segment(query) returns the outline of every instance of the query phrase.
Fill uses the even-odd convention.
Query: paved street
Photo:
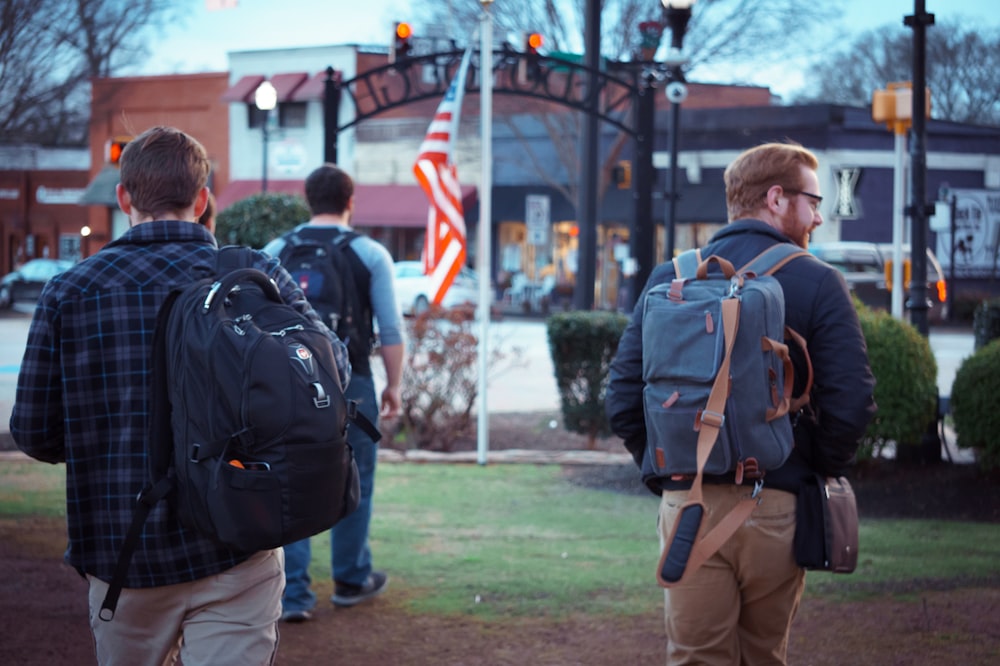
[[[512,367],[505,363],[491,370],[486,399],[487,410],[491,413],[545,411],[559,410],[559,400],[548,348],[547,331],[543,321],[526,319],[509,318],[503,321],[491,322],[489,330],[489,344],[505,353],[508,359],[519,358],[521,363]],[[9,312],[0,314],[0,431],[6,431],[15,390],[18,369],[26,340],[30,317],[24,313]],[[962,360],[973,352],[973,338],[971,332],[949,329],[930,332],[930,341],[938,363],[938,384],[941,395],[949,395],[954,376]],[[522,350],[521,356],[515,356],[512,351],[515,347]]]

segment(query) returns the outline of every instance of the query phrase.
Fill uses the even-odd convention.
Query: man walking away
[[[351,337],[348,343],[353,376],[345,394],[347,400],[356,400],[361,411],[375,424],[379,415],[388,418],[397,416],[401,407],[400,386],[404,356],[404,345],[400,315],[394,293],[393,260],[385,247],[371,238],[351,231],[350,224],[355,204],[353,179],[345,172],[333,164],[324,164],[313,171],[305,180],[305,193],[312,215],[309,221],[269,243],[263,251],[282,259],[292,274],[299,274],[291,254],[296,244],[319,241],[327,244],[327,254],[338,258],[334,271],[350,270],[341,284],[353,282],[359,302],[350,312],[326,312],[318,290],[314,291],[305,272],[300,280],[307,296],[331,326],[336,327],[349,320]],[[386,573],[373,569],[369,535],[378,446],[366,433],[352,426],[348,432],[348,440],[354,451],[360,475],[361,499],[358,509],[331,529],[331,569],[335,588],[330,602],[339,607],[349,607],[373,598],[384,590],[388,582]],[[285,546],[286,588],[283,599],[282,621],[299,622],[309,620],[317,598],[310,588],[311,543],[307,539]],[[381,395],[381,413],[377,402],[370,364],[372,316],[378,325],[380,354],[386,371],[386,385]],[[339,240],[346,245],[343,252],[333,246]],[[352,293],[345,293],[342,300],[352,304]],[[341,302],[339,310],[349,306]]]
[[[785,664],[790,628],[805,585],[805,574],[793,557],[797,493],[803,481],[816,472],[829,476],[842,475],[851,463],[859,441],[875,411],[873,396],[874,381],[869,367],[865,343],[848,288],[840,272],[808,255],[789,262],[774,274],[785,296],[785,324],[805,338],[815,374],[811,403],[792,418],[795,447],[784,465],[766,472],[759,502],[750,517],[701,567],[664,592],[668,664]],[[811,232],[822,223],[817,157],[795,143],[770,143],[745,151],[724,171],[729,222],[702,250],[702,258],[718,255],[740,268],[770,246],[784,242],[806,249]],[[675,268],[669,261],[655,268],[640,298],[611,365],[606,410],[612,428],[632,454],[648,487],[661,497],[658,524],[661,547],[666,544],[691,487],[692,478],[660,475],[654,467],[656,443],[646,428],[643,403],[643,300],[652,286],[672,282]],[[749,477],[738,487],[733,473],[704,479],[703,499],[706,510],[700,534],[708,532],[753,486]],[[805,356],[794,353],[795,379],[806,377]]]
[[[283,582],[283,550],[237,553],[182,525],[165,503],[150,513],[127,574],[114,618],[106,622],[98,615],[136,506],[136,498],[149,479],[146,445],[151,407],[149,392],[153,334],[160,308],[169,293],[215,271],[218,246],[207,228],[196,222],[207,206],[210,163],[204,147],[189,135],[171,127],[154,127],[138,135],[123,151],[117,201],[131,228],[99,251],[45,284],[30,327],[9,427],[18,448],[40,461],[66,463],[68,547],[64,559],[88,580],[90,617],[98,663],[107,666],[159,666],[180,660],[187,666],[273,664]],[[319,321],[301,291],[276,261],[257,251],[252,264],[272,277],[286,303]],[[350,377],[346,348],[331,334],[341,377]]]

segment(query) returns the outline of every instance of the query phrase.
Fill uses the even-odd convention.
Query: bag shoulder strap
[[[752,273],[756,275],[772,275],[790,261],[801,256],[809,256],[808,252],[790,243],[782,242],[773,245],[763,251],[739,269],[738,273]]]
[[[701,248],[696,248],[685,251],[674,257],[672,261],[674,268],[676,278],[688,278],[695,277],[698,267],[702,262]]]
[[[254,266],[255,253],[251,248],[237,245],[226,245],[219,249],[216,258],[216,275],[219,276],[230,272],[238,268],[250,268]]]

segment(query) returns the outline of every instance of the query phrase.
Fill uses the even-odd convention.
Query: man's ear
[[[779,210],[781,205],[781,201],[784,197],[784,193],[783,188],[779,185],[774,185],[768,189],[766,196],[766,204],[769,211],[776,214]]]
[[[119,182],[116,186],[116,197],[119,208],[126,216],[131,216],[132,208],[130,195]]]
[[[198,220],[204,212],[208,204],[209,190],[207,186],[201,188],[194,201],[194,221]]]

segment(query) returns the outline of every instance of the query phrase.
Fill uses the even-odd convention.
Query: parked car
[[[49,279],[71,267],[74,263],[68,260],[40,258],[30,260],[18,269],[4,276],[0,282],[0,308],[8,309],[18,302],[31,303],[36,303],[41,293],[42,289]]]
[[[395,265],[395,289],[397,302],[403,315],[408,316],[421,314],[429,309],[432,297],[430,276],[424,274],[423,264],[419,261],[397,261]],[[446,293],[442,303],[442,307],[449,308],[461,305],[470,305],[474,307],[479,303],[479,283],[477,274],[469,268],[463,267]]]
[[[848,285],[861,301],[870,307],[891,310],[891,292],[886,272],[886,266],[893,256],[893,243],[881,244],[853,241],[810,243],[809,251],[825,262],[837,268],[843,273]],[[943,321],[946,317],[947,286],[942,269],[932,250],[927,248],[926,278],[927,282],[928,320],[934,322]],[[902,245],[904,262],[910,260],[910,245]],[[909,284],[904,292],[904,305],[909,296]]]

